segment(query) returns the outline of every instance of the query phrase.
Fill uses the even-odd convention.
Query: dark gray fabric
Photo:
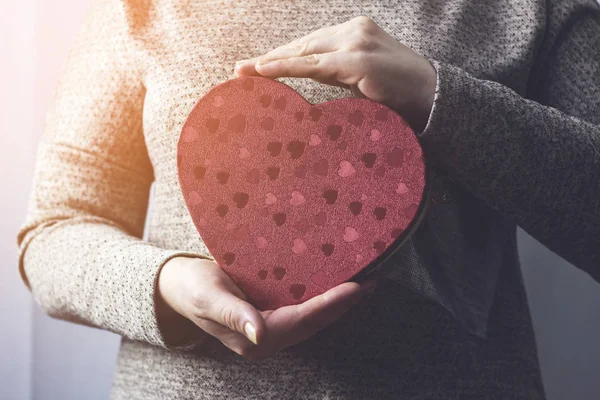
[[[424,51],[438,71],[438,86],[434,109],[427,127],[419,136],[427,154],[438,166],[432,183],[437,201],[432,204],[423,224],[409,243],[388,262],[386,276],[443,304],[471,333],[485,337],[489,310],[492,302],[504,239],[511,225],[517,224],[556,253],[588,273],[596,280],[600,280],[600,203],[597,194],[600,188],[600,13],[592,1],[564,1],[538,5],[538,36],[532,35],[528,50],[521,42],[508,39],[516,34],[512,29],[503,29],[505,56],[527,49],[517,74],[506,73],[516,65],[498,65],[496,70],[479,70],[483,66],[467,65],[474,60],[468,57],[442,62],[444,50],[438,48]],[[478,42],[486,45],[499,39],[497,32],[481,31],[491,39]],[[531,29],[531,21],[523,21],[523,30]],[[440,195],[454,200],[440,203]],[[538,101],[525,100],[528,95]]]

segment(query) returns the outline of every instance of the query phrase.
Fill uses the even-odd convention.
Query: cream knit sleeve
[[[135,340],[145,341],[160,346],[169,347],[158,325],[155,298],[156,279],[161,266],[175,255],[204,256],[159,248],[141,240],[153,173],[143,138],[142,111],[145,91],[141,77],[131,53],[124,8],[119,0],[99,0],[94,2],[76,42],[65,64],[52,106],[46,115],[45,128],[39,146],[28,213],[18,235],[20,272],[35,299],[46,313],[53,317],[108,330]]]

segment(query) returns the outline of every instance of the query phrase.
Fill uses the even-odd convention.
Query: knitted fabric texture
[[[479,398],[544,399],[533,330],[517,256],[516,224],[565,259],[600,281],[600,178],[600,11],[594,0],[372,1],[333,0],[262,1],[95,0],[64,69],[39,148],[29,212],[18,236],[20,273],[42,309],[53,317],[115,332],[123,337],[112,392],[112,399],[416,399]],[[389,263],[386,275],[374,293],[317,335],[260,363],[248,361],[191,327],[188,343],[167,343],[157,311],[155,284],[160,268],[173,256],[210,257],[187,211],[178,182],[176,152],[180,130],[193,106],[211,87],[233,77],[234,61],[257,56],[325,26],[344,22],[359,15],[368,15],[391,35],[430,59],[438,74],[435,102],[426,129],[418,135],[425,151],[437,164],[437,177],[430,212],[414,236]],[[281,78],[312,104],[352,95],[348,91],[306,79]],[[143,240],[151,187],[154,193]]]

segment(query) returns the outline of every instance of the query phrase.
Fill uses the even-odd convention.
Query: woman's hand
[[[260,75],[273,78],[280,77],[302,77],[311,78],[322,83],[348,88],[357,95],[381,103],[399,112],[416,131],[422,131],[426,126],[433,103],[436,85],[437,74],[430,62],[426,58],[399,42],[383,30],[368,17],[360,16],[341,24],[320,29],[258,57],[237,62],[234,72],[236,76],[253,75]]]
[[[297,305],[287,306],[275,310],[259,311],[248,302],[246,296],[226,273],[213,261],[206,259],[175,257],[165,264],[160,273],[158,283],[159,294],[172,313],[176,313],[190,320],[203,330],[221,341],[225,346],[244,357],[255,360],[262,360],[285,348],[305,340],[336,320],[374,288],[375,281],[363,283],[347,282],[337,286],[322,294]]]

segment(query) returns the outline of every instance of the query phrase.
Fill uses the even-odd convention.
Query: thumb
[[[266,324],[260,312],[255,307],[245,300],[246,297],[240,289],[232,282],[230,283],[236,288],[228,288],[227,285],[220,287],[214,292],[214,299],[206,311],[206,318],[218,323],[234,331],[238,332],[246,337],[255,344],[259,344],[266,331]],[[235,295],[240,293],[242,296]]]

